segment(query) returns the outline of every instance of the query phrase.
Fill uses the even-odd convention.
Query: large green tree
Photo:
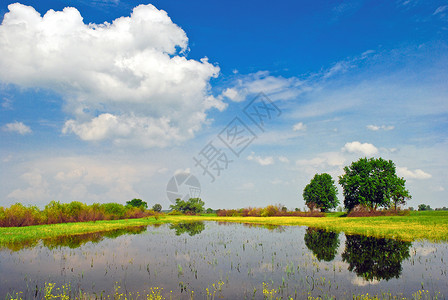
[[[152,208],[153,210],[157,212],[161,212],[162,208],[162,205],[157,203],[158,204],[155,204]]]
[[[146,208],[148,207],[147,202],[144,201],[140,199],[135,198],[130,201],[128,201],[127,200],[126,205],[136,207],[141,207]]]
[[[381,158],[362,158],[343,169],[346,173],[339,177],[339,184],[343,187],[344,203],[346,209],[350,211],[356,206],[359,205],[375,210],[379,207],[383,207],[388,208],[392,205],[404,204],[406,199],[410,198],[409,192],[405,188],[405,179],[397,177],[395,165],[391,160],[385,160]]]
[[[337,196],[337,189],[330,174],[324,173],[322,174],[316,174],[311,181],[305,188],[303,192],[303,198],[306,204],[310,208],[318,208],[322,210],[320,211],[325,211],[329,209],[336,208],[339,203]]]
[[[205,203],[199,198],[191,198],[187,201],[185,201],[180,199],[176,199],[176,201],[175,205],[170,205],[170,208],[184,213],[191,213],[195,214],[203,212]]]

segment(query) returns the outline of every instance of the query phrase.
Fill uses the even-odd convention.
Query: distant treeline
[[[324,217],[325,215],[324,213],[317,211],[305,212],[301,212],[298,208],[294,211],[288,211],[287,208],[279,204],[280,205],[269,205],[263,208],[251,208],[253,207],[238,209],[228,209],[230,210],[222,209],[216,210],[217,216],[231,216],[254,217],[261,217],[284,216],[312,217]]]
[[[116,203],[108,203],[102,204],[96,203],[89,205],[76,201],[69,203],[61,203],[56,201],[52,201],[42,210],[35,206],[25,206],[19,203],[13,205],[8,208],[0,207],[0,227],[16,227],[36,225],[75,222],[80,222],[104,220],[111,220],[137,218],[141,218],[156,214],[153,210],[147,210],[143,207],[135,207],[131,205],[124,205]]]

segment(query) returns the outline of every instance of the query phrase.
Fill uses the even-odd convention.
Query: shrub
[[[59,202],[55,201],[51,201],[50,203],[46,205],[44,210],[43,213],[45,221],[46,224],[50,224],[63,223],[65,218],[64,208],[63,205]]]
[[[261,215],[261,213],[262,209],[260,208],[250,208],[250,211],[248,212],[248,216],[256,217],[260,217]]]
[[[80,202],[75,201],[66,205],[65,213],[69,219],[70,222],[79,222],[80,220],[80,218],[81,212],[87,208],[86,205]]]
[[[265,217],[276,216],[274,215],[278,214],[279,210],[278,208],[272,205],[268,205],[268,206],[262,209],[261,212],[261,217]]]
[[[100,207],[105,216],[105,219],[110,220],[114,220],[123,218],[125,214],[126,210],[124,206],[120,204],[114,203],[104,203],[106,204],[101,204]]]

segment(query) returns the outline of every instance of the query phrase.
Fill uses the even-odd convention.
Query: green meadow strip
[[[21,227],[0,227],[0,247],[17,243],[34,243],[39,240],[63,236],[76,235],[99,232],[103,232],[143,225],[198,221],[210,221],[244,223],[289,226],[295,225],[313,227],[349,234],[358,234],[377,237],[394,238],[407,241],[422,240],[437,242],[448,242],[448,211],[435,211],[431,212],[414,212],[407,216],[369,217],[352,218],[336,216],[332,216],[324,218],[300,217],[221,217],[204,215],[200,216],[178,216],[162,215],[158,218],[150,217],[139,219],[70,223]]]

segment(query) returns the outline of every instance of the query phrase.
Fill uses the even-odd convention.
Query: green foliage
[[[280,210],[276,207],[272,205],[268,205],[268,206],[262,209],[261,212],[261,217],[268,217],[275,216],[279,211]]]
[[[161,212],[162,208],[162,205],[160,204],[156,204],[152,207],[152,211],[153,210],[156,212]]]
[[[352,162],[352,164],[344,168],[345,174],[339,177],[339,183],[343,187],[344,201],[344,205],[347,210],[351,211],[355,206],[360,205],[375,211],[379,207],[383,207],[388,208],[394,205],[404,204],[406,200],[410,198],[409,192],[405,188],[405,179],[399,178],[396,174],[395,164],[390,160],[388,161],[381,158],[375,159],[360,158],[357,162]]]
[[[335,257],[337,250],[339,246],[339,234],[320,229],[309,227],[306,232],[304,239],[306,247],[311,250],[319,261],[323,260],[326,261],[332,261]]]
[[[198,214],[204,211],[204,207],[205,203],[199,198],[191,198],[187,201],[185,201],[180,199],[176,199],[176,204],[174,205],[170,205],[170,209],[179,211],[183,213],[192,214]]]
[[[126,208],[121,204],[115,203],[106,203],[100,205],[100,209],[105,213],[106,219],[114,220],[115,219],[120,219],[124,216],[126,212]]]
[[[175,230],[175,234],[178,236],[184,233],[188,233],[191,236],[193,236],[200,233],[205,229],[205,225],[204,222],[199,221],[197,222],[185,222],[175,223],[171,224],[169,228]]]
[[[429,206],[431,205],[420,204],[419,206],[418,204],[418,211],[430,211],[433,209]]]
[[[337,189],[331,176],[331,175],[325,173],[321,174],[316,174],[309,184],[305,188],[303,192],[303,198],[307,206],[311,209],[315,208],[319,208],[323,212],[333,208],[336,208],[339,203],[337,196]]]
[[[144,207],[125,206],[115,203],[100,204],[96,203],[89,205],[76,201],[69,203],[61,203],[58,201],[52,201],[41,210],[35,206],[26,207],[19,203],[12,205],[8,208],[0,207],[0,227],[18,227],[35,225],[79,222],[105,220],[113,220],[127,218],[140,218],[148,216],[150,213],[145,211]]]
[[[149,207],[148,206],[147,202],[143,201],[144,200],[134,198],[134,199],[130,200],[132,201],[127,201],[126,204],[127,206],[140,207],[144,207],[145,209]]]
[[[17,203],[8,208],[0,207],[0,227],[16,227],[29,226],[41,222],[41,217],[39,209],[35,206],[31,206],[27,207],[19,203]]]
[[[353,271],[366,280],[377,280],[397,278],[401,275],[402,267],[401,265],[402,261],[410,256],[409,251],[412,243],[393,239],[377,238],[369,237],[358,235],[346,235],[346,241],[345,250],[342,256],[343,261],[349,263],[349,271]]]

